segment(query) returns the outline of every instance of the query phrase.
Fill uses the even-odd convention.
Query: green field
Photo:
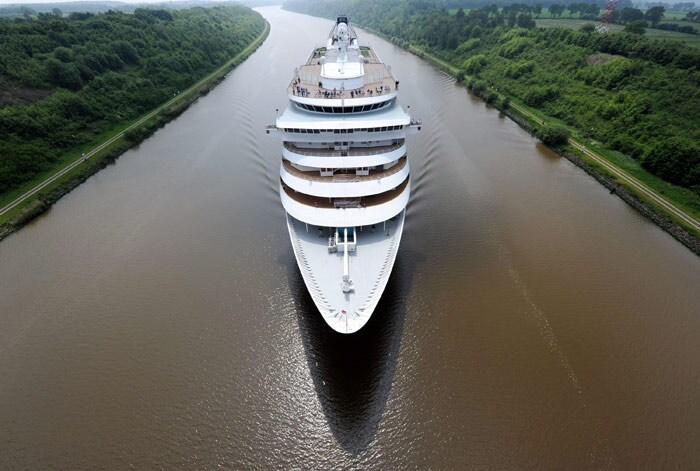
[[[580,14],[576,13],[574,18],[569,18],[569,11],[567,10],[560,16],[555,18],[551,14],[547,8],[543,8],[542,12],[538,15],[533,14],[534,19],[579,19],[579,15]]]
[[[648,28],[646,30],[646,36],[651,39],[676,40],[680,40],[688,44],[696,47],[700,47],[700,35],[696,35]],[[573,19],[564,19],[540,19],[536,20],[537,27],[546,28],[559,27],[577,30],[584,24],[593,23],[597,23],[589,20]],[[610,32],[619,32],[623,30],[624,26],[616,24],[610,24]]]
[[[665,11],[664,14],[664,20],[680,20],[686,17],[686,12],[671,11]]]
[[[690,21],[680,20],[674,20],[664,19],[659,23],[664,24],[675,24],[679,26],[689,26],[696,30],[696,31],[700,32],[700,23],[695,23]]]
[[[577,29],[582,25],[586,23],[592,23],[597,24],[599,20],[587,19],[582,19],[578,13],[571,19],[567,9],[560,17],[553,17],[547,8],[544,8],[539,15],[533,14],[538,27],[554,27],[559,26],[573,29]],[[651,30],[647,29],[647,36],[656,39],[676,39],[684,41],[695,46],[700,46],[700,37],[695,37],[689,34],[670,31],[658,30]],[[684,20],[686,12],[679,12],[668,11],[664,13],[664,18],[660,24],[676,24],[679,26],[690,26],[700,33],[700,23],[696,23]],[[624,25],[611,25],[610,30],[615,32],[620,31],[624,28]],[[449,13],[454,14],[459,10],[450,8]],[[469,9],[465,8],[465,13],[468,13]]]

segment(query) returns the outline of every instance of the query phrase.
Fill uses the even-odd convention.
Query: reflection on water
[[[365,450],[374,438],[388,399],[396,370],[405,318],[405,300],[411,285],[411,277],[418,259],[410,253],[403,251],[395,265],[396,276],[391,277],[383,296],[368,324],[355,335],[338,334],[326,325],[306,289],[293,256],[286,260],[290,288],[293,293],[297,319],[309,368],[320,403],[334,437],[343,449],[356,457]]]

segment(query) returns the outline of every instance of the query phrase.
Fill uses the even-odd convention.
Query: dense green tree
[[[628,23],[625,27],[623,31],[633,34],[640,35],[644,35],[646,31],[645,29],[647,26],[647,22],[643,20],[636,20]]]
[[[83,83],[82,79],[77,67],[71,63],[66,63],[54,58],[51,58],[46,61],[46,69],[49,81],[54,86],[73,90],[77,90],[81,88]]]
[[[673,137],[665,142],[656,144],[649,152],[643,162],[643,166],[650,171],[671,182],[684,186],[695,186],[700,185],[700,148],[694,143],[683,137]]]
[[[33,18],[0,19],[0,91],[5,92],[0,107],[0,196],[51,167],[59,155],[85,144],[96,136],[149,110],[194,82],[239,52],[264,29],[264,21],[258,13],[241,6],[197,8],[170,11],[139,9],[133,14],[110,12],[102,14],[72,13],[67,17],[44,15]]]
[[[586,11],[585,15],[581,15],[590,18],[597,18],[600,12],[600,7],[598,4],[594,3],[590,3]]]
[[[627,7],[620,10],[620,17],[619,19],[621,23],[625,24],[633,21],[637,21],[644,20],[645,16],[643,12],[636,8]]]
[[[539,130],[538,136],[542,141],[544,143],[550,146],[556,147],[564,145],[568,142],[569,134],[568,130],[562,126],[546,125]]]
[[[553,4],[549,6],[549,11],[551,15],[555,17],[560,16],[561,16],[565,9],[564,5],[557,4]]]
[[[573,15],[579,13],[580,11],[579,3],[570,3],[567,7],[567,8],[569,12],[569,18],[573,18]]]
[[[543,4],[541,3],[537,3],[533,8],[533,12],[536,16],[538,19],[541,14],[543,9]]]
[[[645,18],[651,23],[652,27],[656,27],[657,24],[663,19],[665,10],[664,6],[656,6],[651,8],[645,12]]]

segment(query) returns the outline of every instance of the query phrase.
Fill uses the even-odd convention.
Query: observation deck
[[[288,88],[288,93],[290,100],[301,104],[319,106],[318,110],[311,107],[305,108],[310,111],[329,112],[328,107],[345,106],[346,102],[354,106],[368,106],[390,100],[396,97],[399,83],[394,77],[390,68],[380,60],[371,47],[360,46],[346,52],[357,54],[357,62],[327,62],[326,54],[334,54],[334,50],[324,47],[316,48],[304,64],[296,70]]]

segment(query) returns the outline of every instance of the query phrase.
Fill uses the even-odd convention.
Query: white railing
[[[398,143],[387,146],[383,146],[363,148],[354,148],[346,150],[324,149],[318,149],[300,148],[287,142],[284,143],[284,147],[291,152],[300,155],[330,157],[344,157],[365,156],[378,155],[387,153],[398,149],[405,145],[405,141],[401,139]]]

